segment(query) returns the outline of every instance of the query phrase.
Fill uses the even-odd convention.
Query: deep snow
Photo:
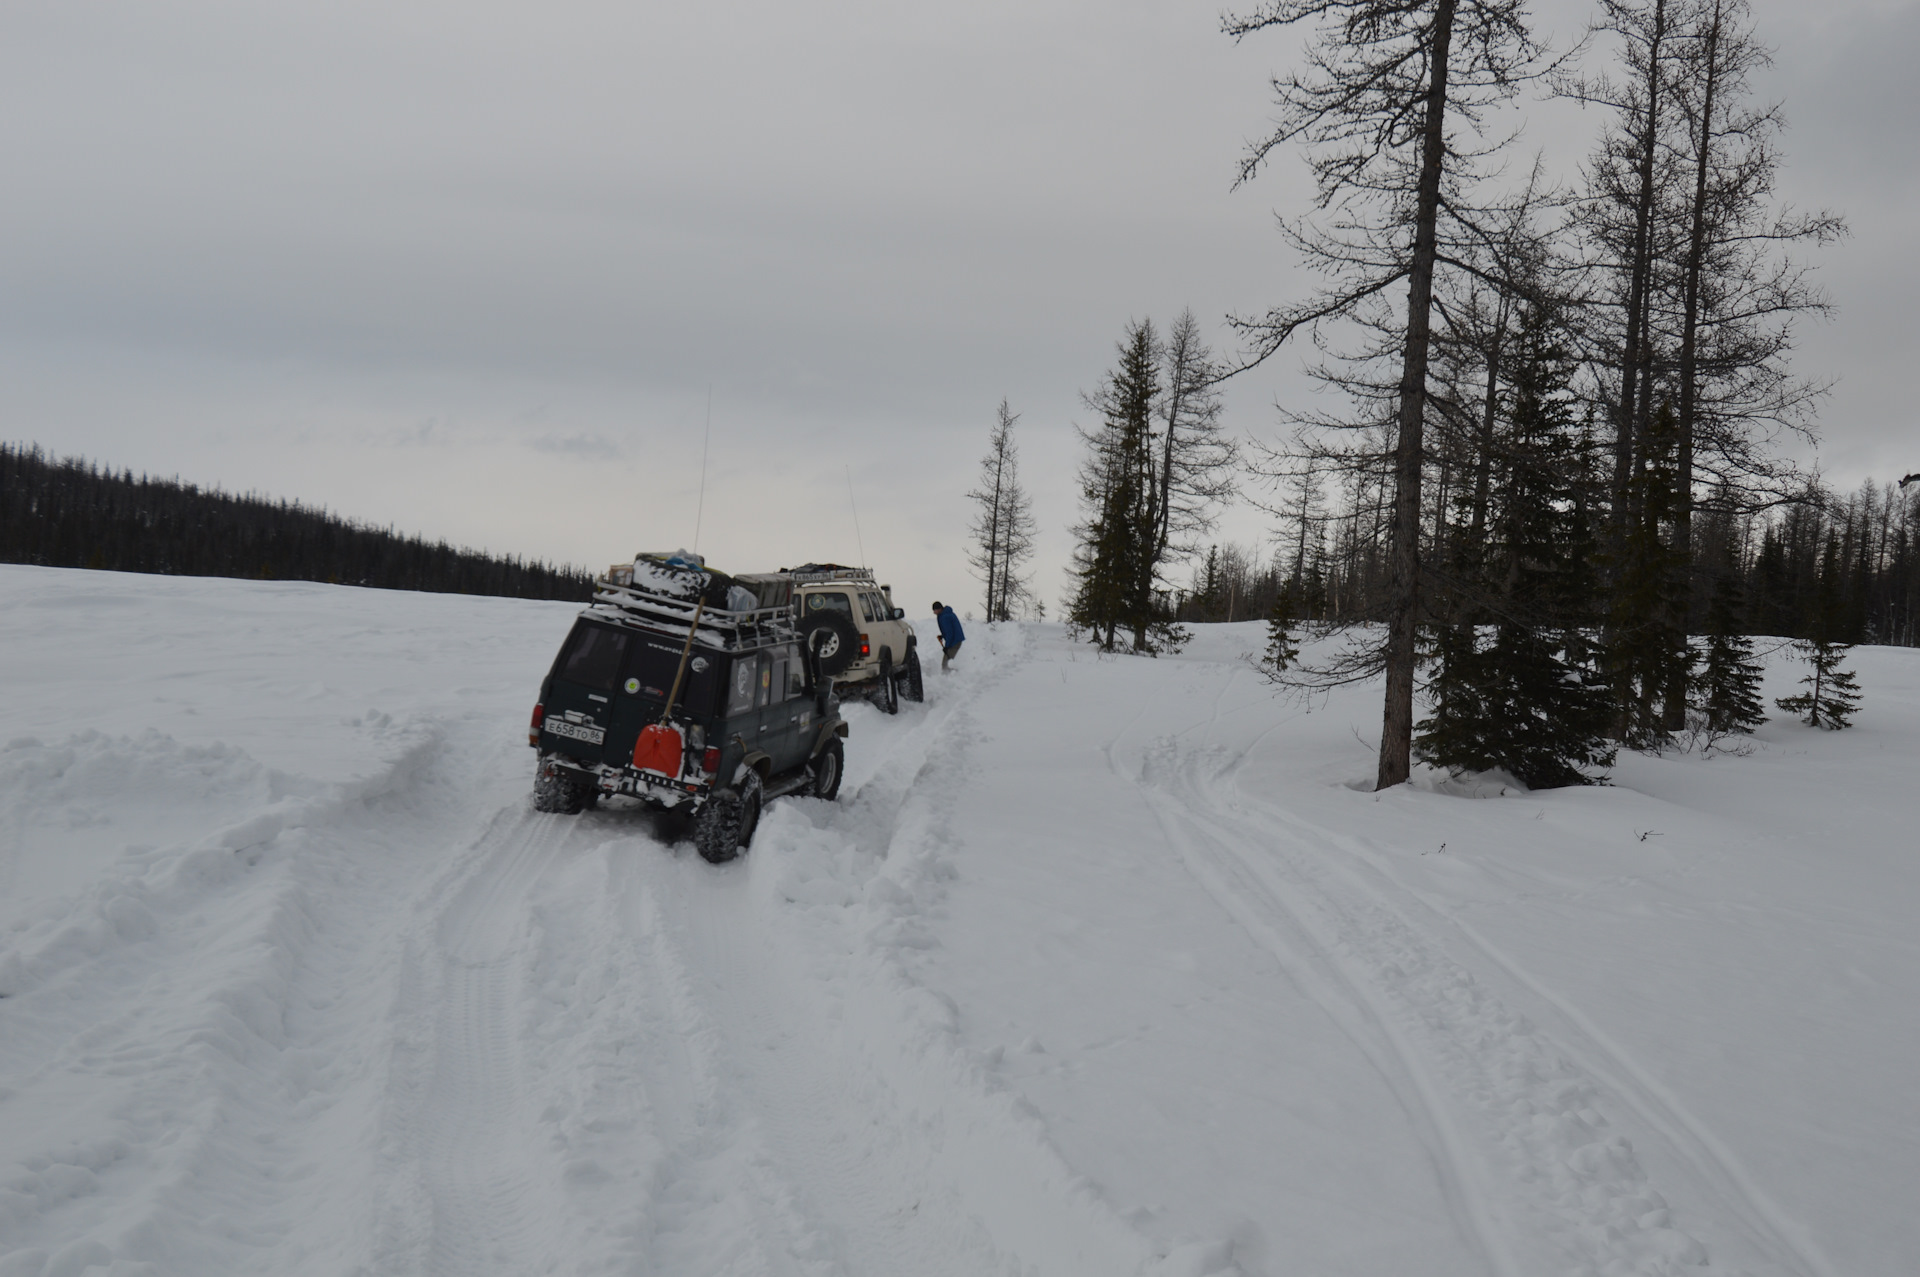
[[[1276,698],[1240,657],[1264,643],[1259,625],[1206,627],[1177,659],[1101,659],[1049,627],[973,626],[958,670],[893,720],[856,705],[842,801],[776,803],[744,860],[710,867],[642,813],[533,814],[523,724],[571,606],[334,588],[0,567],[0,1277],[111,1274],[1248,1274],[1909,1274],[1920,1251],[1920,1011],[1919,871],[1908,809],[1920,764],[1920,651],[1858,649],[1866,705],[1852,731],[1827,735],[1775,718],[1747,757],[1623,756],[1611,787],[1533,794],[1435,780],[1369,794],[1378,690],[1363,687],[1308,704]],[[1770,695],[1799,675],[1779,656]]]

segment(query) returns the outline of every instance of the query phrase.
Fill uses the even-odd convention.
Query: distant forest
[[[1920,646],[1920,486],[1866,483],[1849,495],[1837,494],[1816,480],[1780,508],[1756,512],[1705,510],[1695,520],[1690,570],[1702,615],[1690,619],[1693,633],[1703,630],[1705,602],[1722,579],[1731,578],[1745,600],[1744,633],[1802,639],[1825,629],[1843,642]],[[1282,533],[1270,559],[1251,546],[1217,545],[1198,563],[1190,586],[1171,595],[1178,619],[1189,622],[1264,619],[1283,590],[1294,586],[1296,617],[1337,623],[1369,620],[1378,616],[1389,573],[1382,548],[1389,511],[1380,503],[1351,502],[1331,513],[1310,502]]]
[[[0,444],[0,562],[176,575],[301,580],[379,588],[539,599],[587,601],[592,592],[590,573],[512,557],[497,557],[358,523],[294,502],[205,490],[174,478],[158,479],[105,469],[80,458],[53,460],[37,446]]]

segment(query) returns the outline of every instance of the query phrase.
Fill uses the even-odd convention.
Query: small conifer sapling
[[[1778,708],[1799,716],[1810,726],[1827,730],[1839,730],[1849,726],[1851,715],[1857,711],[1861,697],[1857,683],[1852,673],[1842,668],[1842,661],[1852,645],[1815,639],[1796,642],[1801,654],[1812,666],[1811,672],[1800,681],[1809,691],[1776,700]]]
[[[1703,715],[1708,732],[1718,734],[1750,734],[1765,718],[1759,691],[1764,667],[1752,658],[1752,640],[1740,632],[1741,591],[1736,578],[1728,574],[1720,578],[1708,609],[1700,675],[1693,688],[1696,710]]]
[[[1290,581],[1277,591],[1269,611],[1267,648],[1261,662],[1262,669],[1271,677],[1285,672],[1299,658],[1299,650],[1292,631],[1295,610],[1294,585]]]

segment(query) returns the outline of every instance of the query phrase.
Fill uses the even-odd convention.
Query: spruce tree
[[[1848,627],[1847,587],[1837,539],[1830,531],[1822,561],[1812,633],[1795,642],[1800,655],[1812,665],[1812,671],[1800,681],[1809,691],[1776,700],[1777,707],[1801,717],[1811,727],[1837,731],[1850,725],[1851,716],[1857,711],[1861,696],[1855,677],[1840,664],[1853,644],[1837,639]]]
[[[1436,640],[1438,670],[1430,685],[1434,713],[1420,724],[1416,752],[1424,761],[1456,770],[1505,769],[1532,789],[1592,783],[1591,769],[1611,764],[1614,752],[1604,739],[1610,705],[1605,685],[1586,660],[1580,632],[1594,585],[1589,569],[1591,534],[1575,488],[1582,478],[1582,459],[1566,390],[1571,367],[1545,306],[1534,305],[1523,320],[1505,445],[1508,465],[1487,555],[1486,610],[1495,620],[1490,637],[1466,622],[1441,628]]]
[[[1706,615],[1706,634],[1699,678],[1692,686],[1696,709],[1703,715],[1708,731],[1716,733],[1750,734],[1765,718],[1760,697],[1763,666],[1752,658],[1752,640],[1742,632],[1742,591],[1737,578],[1730,572],[1720,575]]]
[[[1850,726],[1851,716],[1857,711],[1861,697],[1854,676],[1840,665],[1851,645],[1814,639],[1796,641],[1795,647],[1812,666],[1812,671],[1800,681],[1809,691],[1778,699],[1775,704],[1781,709],[1799,716],[1810,726],[1830,730],[1838,730]]]
[[[1296,620],[1295,588],[1289,581],[1275,593],[1268,617],[1268,642],[1260,666],[1270,677],[1285,673],[1299,657],[1299,649],[1292,630]]]
[[[1074,528],[1077,543],[1070,570],[1075,581],[1067,612],[1070,626],[1089,635],[1103,650],[1113,651],[1123,634],[1131,640],[1130,650],[1141,655],[1177,650],[1188,636],[1156,589],[1162,546],[1161,504],[1166,487],[1157,468],[1161,455],[1156,449],[1156,407],[1160,403],[1162,347],[1149,320],[1129,324],[1119,347],[1119,364],[1087,402],[1102,413],[1101,424],[1081,434],[1089,449],[1081,474],[1084,521]]]

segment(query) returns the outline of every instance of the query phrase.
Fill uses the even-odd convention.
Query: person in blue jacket
[[[938,600],[932,606],[937,623],[942,653],[942,672],[948,672],[949,666],[962,646],[965,637],[958,617],[951,608],[944,608]]]

